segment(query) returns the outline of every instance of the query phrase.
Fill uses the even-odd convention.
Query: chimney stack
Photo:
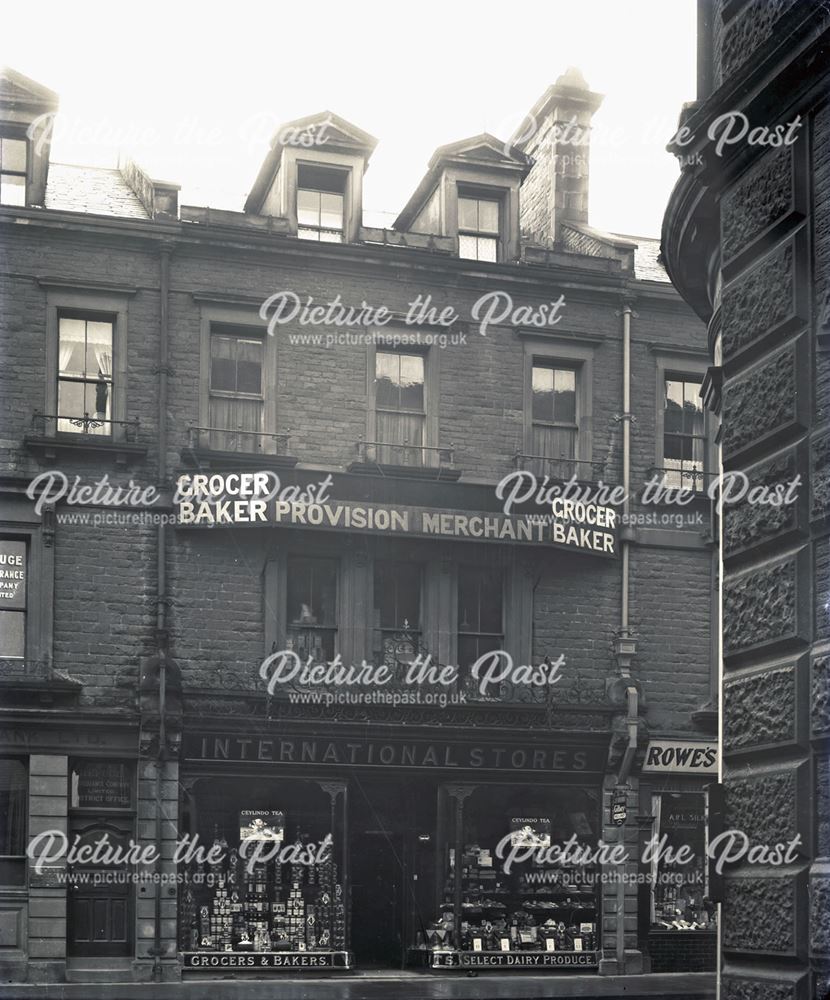
[[[560,228],[563,223],[588,224],[590,134],[592,117],[602,102],[603,95],[591,92],[580,70],[570,67],[539,99],[512,138],[511,143],[530,156],[534,163],[521,188],[520,224],[523,235],[545,245],[550,245],[560,240]]]

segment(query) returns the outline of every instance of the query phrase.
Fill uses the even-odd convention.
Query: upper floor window
[[[426,464],[424,449],[426,417],[425,400],[425,355],[377,350],[375,375],[376,383],[375,399],[377,450],[377,461],[381,464],[412,465],[418,466]]]
[[[294,650],[303,661],[310,656],[315,663],[334,659],[337,628],[337,587],[338,565],[336,559],[322,558],[290,557],[287,563],[287,647]]]
[[[264,397],[263,388],[263,338],[219,327],[211,329],[208,421],[209,420],[209,447],[214,450],[255,452],[262,449]]]
[[[63,432],[112,436],[113,373],[113,345],[114,321],[112,317],[90,314],[85,315],[60,313],[58,319],[58,343],[57,430]]]
[[[25,206],[26,202],[27,144],[25,139],[1,137],[0,142],[0,205]]]
[[[499,224],[499,201],[459,195],[458,204],[459,257],[467,259],[494,262],[498,260]]]
[[[500,571],[489,568],[470,567],[460,566],[458,572],[458,662],[463,678],[475,661],[488,652],[502,649],[504,644],[503,591],[503,577]]]
[[[303,239],[325,242],[342,243],[344,239],[345,195],[347,172],[300,164],[298,168],[297,199],[298,236]]]
[[[705,467],[706,435],[703,402],[700,393],[702,383],[699,378],[667,375],[664,380],[663,447],[664,480],[667,485],[689,489],[702,489]]]
[[[24,541],[5,539],[0,539],[0,658],[21,658],[25,656],[25,647],[27,596],[27,546]]]
[[[534,362],[532,368],[532,415],[530,448],[533,461],[539,465],[541,474],[551,474],[569,478],[574,472],[574,463],[578,456],[577,389],[577,374],[575,369],[555,364]]]

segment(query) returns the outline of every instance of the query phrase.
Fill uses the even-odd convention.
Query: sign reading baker
[[[648,742],[644,764],[642,769],[643,773],[676,773],[695,775],[709,775],[716,776],[718,771],[718,743],[712,741],[653,739]]]
[[[511,544],[545,545],[607,557],[618,556],[617,515],[613,508],[600,505],[567,502],[567,509],[555,511],[552,517],[527,516],[488,512],[450,512],[415,506],[362,503],[335,500],[309,502],[274,498],[264,494],[267,473],[180,476],[176,494],[177,524],[188,527],[237,526],[281,526],[392,535],[407,535],[480,541],[488,540]]]

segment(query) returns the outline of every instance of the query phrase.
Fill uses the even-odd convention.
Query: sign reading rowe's
[[[618,552],[617,516],[613,508],[595,504],[570,504],[569,508],[547,518],[487,512],[449,512],[416,506],[361,503],[332,499],[312,502],[262,497],[253,487],[259,474],[249,474],[252,485],[246,496],[238,486],[240,475],[180,477],[175,500],[178,525],[204,527],[225,525],[246,526],[284,526],[367,533],[407,535],[551,546],[605,556],[616,556]]]
[[[651,739],[648,744],[644,763],[642,769],[643,773],[678,773],[706,775],[711,774],[716,775],[718,770],[718,743],[705,741],[661,739]]]

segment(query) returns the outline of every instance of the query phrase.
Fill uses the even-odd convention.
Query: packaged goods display
[[[208,866],[198,864],[189,868],[183,898],[180,929],[180,947],[186,951],[253,952],[306,952],[344,950],[346,946],[345,897],[335,861],[330,857],[314,864],[282,863],[277,857],[248,864],[239,848],[233,848],[217,836],[214,841],[214,855],[222,859]],[[295,841],[301,845],[305,839],[299,830]]]
[[[464,846],[460,867],[462,911],[460,940],[455,940],[455,881],[457,873],[454,849],[448,851],[448,874],[445,882],[440,917],[427,928],[423,947],[432,951],[491,952],[507,953],[520,952],[595,953],[597,948],[597,896],[588,871],[560,865],[537,865],[505,871],[490,849],[471,843]]]

